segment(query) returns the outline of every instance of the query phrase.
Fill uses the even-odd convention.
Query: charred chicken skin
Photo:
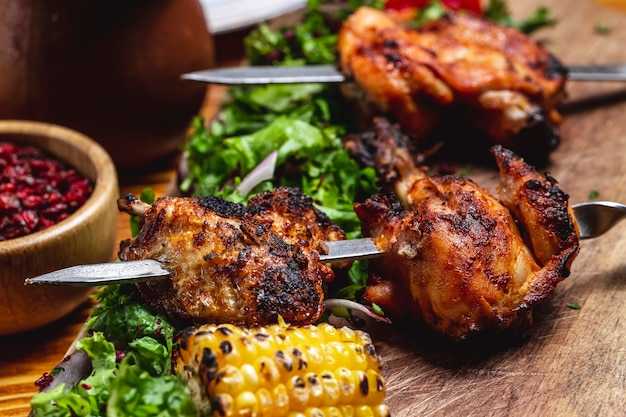
[[[394,318],[408,317],[423,321],[440,333],[455,339],[465,339],[478,332],[523,329],[532,322],[531,308],[551,293],[562,279],[568,276],[571,265],[579,250],[578,230],[566,194],[557,187],[554,179],[540,174],[512,152],[497,145],[491,150],[500,168],[499,200],[470,180],[452,176],[429,177],[417,167],[406,150],[397,148],[392,152],[387,149],[370,157],[395,172],[387,178],[395,178],[393,191],[381,191],[356,207],[364,235],[374,237],[377,246],[387,254],[370,262],[372,273],[364,295],[365,301],[378,304]],[[385,159],[394,154],[394,165]],[[381,138],[388,148],[392,141]]]
[[[216,197],[190,198],[160,198],[150,206],[129,194],[118,201],[119,210],[143,216],[140,234],[133,240],[122,243],[119,255],[121,260],[154,259],[161,261],[171,273],[171,279],[137,284],[148,305],[167,314],[174,319],[191,320],[197,323],[227,323],[250,325],[262,325],[276,323],[279,315],[287,322],[296,326],[315,322],[323,312],[323,284],[334,279],[333,271],[319,261],[319,253],[315,250],[320,240],[346,239],[343,231],[312,205],[311,199],[294,189],[280,188],[257,197],[246,206],[229,202]],[[272,201],[276,202],[277,211],[271,211]]]
[[[339,65],[344,74],[355,82],[343,85],[345,95],[358,102],[369,116],[384,114],[395,117],[405,131],[414,134],[425,146],[429,141],[454,140],[455,135],[464,132],[462,137],[488,141],[491,145],[500,144],[525,156],[545,156],[559,144],[559,135],[555,125],[561,119],[555,108],[565,97],[566,70],[558,60],[535,42],[516,30],[498,25],[471,13],[450,13],[417,29],[409,28],[406,23],[397,21],[384,12],[361,6],[345,23],[340,32],[338,42]]]

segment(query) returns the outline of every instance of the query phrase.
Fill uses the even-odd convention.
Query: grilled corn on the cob
[[[283,324],[247,329],[227,324],[190,328],[180,333],[176,369],[188,385],[201,414],[219,416],[322,417],[326,416],[385,417],[390,414],[384,402],[386,388],[384,379],[379,372],[379,359],[369,336],[364,332],[322,324],[317,326],[291,327]]]

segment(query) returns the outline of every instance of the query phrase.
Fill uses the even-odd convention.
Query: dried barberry
[[[24,146],[9,142],[0,142],[0,241],[19,237],[45,229],[65,219],[85,203],[93,191],[93,183],[68,165],[56,159],[34,146]]]

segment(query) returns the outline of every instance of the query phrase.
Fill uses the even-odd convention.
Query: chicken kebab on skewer
[[[333,269],[319,261],[319,242],[345,239],[345,233],[323,213],[313,206],[311,199],[296,189],[284,187],[255,196],[246,206],[230,202],[217,197],[187,198],[162,197],[149,206],[131,194],[118,199],[118,207],[122,211],[141,216],[141,231],[135,239],[122,242],[119,254],[121,260],[155,259],[161,261],[171,274],[170,279],[136,284],[148,305],[176,320],[192,321],[198,323],[228,323],[252,326],[277,323],[279,316],[292,325],[302,325],[314,323],[323,314],[323,285],[334,278]]]
[[[533,307],[552,292],[560,281],[569,275],[572,263],[579,251],[578,229],[566,195],[549,175],[542,175],[509,150],[497,145],[491,149],[501,172],[497,198],[469,179],[453,176],[429,176],[415,163],[415,158],[404,145],[411,142],[385,119],[375,119],[375,130],[359,135],[351,135],[346,138],[346,146],[355,157],[373,164],[388,187],[356,207],[364,235],[373,237],[379,249],[386,252],[384,256],[370,261],[371,275],[364,296],[365,302],[378,304],[393,318],[408,318],[422,321],[440,333],[455,339],[465,339],[479,332],[525,329],[531,323]]]
[[[361,7],[346,20],[339,34],[337,46],[341,71],[354,82],[341,85],[344,95],[357,103],[367,116],[363,120],[371,120],[370,116],[382,114],[393,118],[401,124],[404,131],[413,135],[422,148],[441,142],[455,144],[447,148],[468,150],[487,149],[494,144],[501,144],[535,163],[544,163],[548,154],[559,144],[560,136],[556,126],[561,118],[556,108],[565,98],[566,69],[557,59],[529,37],[514,29],[502,26],[469,12],[449,13],[416,29],[393,15],[367,7]]]

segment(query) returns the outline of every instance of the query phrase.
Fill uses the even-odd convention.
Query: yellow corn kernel
[[[363,406],[357,406],[355,409],[355,417],[375,417],[373,410],[368,406],[367,406],[361,405]]]
[[[344,417],[355,417],[355,407],[351,405],[346,405],[340,407],[341,412]]]
[[[343,415],[340,410],[336,407],[329,407],[325,409],[326,415],[326,417],[343,417]]]
[[[264,388],[260,388],[262,389],[257,390],[256,394],[258,406],[258,417],[273,417],[274,403],[271,392]]]
[[[289,412],[290,406],[289,399],[289,395],[286,388],[284,384],[277,384],[273,391],[276,417],[280,417],[285,416]]]
[[[385,392],[385,385],[383,380],[379,373],[371,369],[367,369],[366,373],[368,384],[368,395],[367,393],[368,400],[365,402],[368,404],[380,404],[384,402]]]
[[[234,403],[236,412],[235,416],[252,416],[257,414],[259,409],[258,401],[256,396],[254,392],[250,391],[243,391],[236,397]]]
[[[308,407],[304,412],[304,416],[307,417],[326,417],[327,414],[321,409],[314,407]]]
[[[309,403],[310,391],[307,386],[307,382],[302,376],[296,375],[288,379],[286,386],[287,390],[289,394],[290,404],[290,410],[297,410],[302,411]]]
[[[379,372],[379,361],[370,338],[366,333],[345,328],[337,329],[328,324],[298,328],[282,324],[271,326],[246,329],[227,324],[217,326],[209,325],[183,331],[179,339],[176,371],[192,389],[194,402],[202,413],[212,406],[212,416],[285,417],[363,416],[388,417],[388,410],[384,404],[385,382]]]
[[[260,357],[256,358],[253,365],[255,370],[259,376],[259,385],[266,388],[271,389],[280,383],[280,373],[276,364],[275,361],[270,358],[266,357]]]
[[[255,391],[259,386],[259,377],[261,374],[257,372],[252,364],[248,363],[241,365],[240,371],[243,377],[245,386],[247,390]]]
[[[226,365],[221,371],[220,370],[210,385],[216,394],[225,393],[237,393],[245,390],[246,386],[244,377],[239,368],[237,368],[231,365]]]
[[[303,347],[303,353],[306,358],[307,365],[307,369],[311,372],[320,373],[326,368],[325,357],[321,349],[316,346],[307,345]]]
[[[339,388],[339,384],[337,379],[333,373],[329,371],[323,371],[321,374],[321,379],[323,387],[323,406],[334,406],[338,404],[340,396]]]
[[[356,391],[357,383],[353,374],[349,369],[341,367],[335,370],[335,376],[338,382],[340,395],[339,400],[341,404],[352,404],[355,396]]]

